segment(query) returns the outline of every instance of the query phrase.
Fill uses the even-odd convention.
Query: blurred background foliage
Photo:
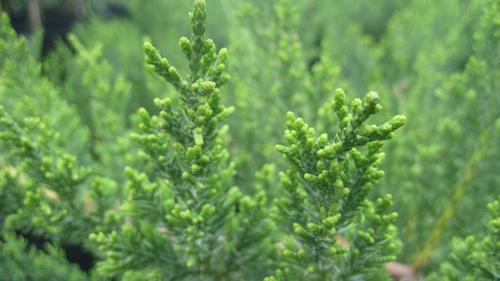
[[[274,174],[276,169],[266,163],[282,163],[273,146],[281,141],[287,110],[298,112],[311,124],[330,133],[336,120],[326,108],[330,104],[335,87],[343,87],[349,96],[361,96],[371,90],[379,91],[385,107],[381,119],[399,113],[407,115],[409,122],[385,150],[388,156],[384,162],[385,178],[375,190],[375,194],[393,193],[403,248],[397,260],[413,265],[419,272],[433,271],[447,255],[451,238],[479,232],[486,221],[486,204],[499,195],[500,177],[500,35],[499,16],[491,11],[500,4],[493,0],[313,0],[208,0],[208,33],[218,44],[229,48],[231,81],[224,96],[226,104],[234,105],[237,111],[230,117],[231,149],[238,167],[237,182],[250,194],[254,190],[256,172]],[[46,118],[53,127],[62,129],[58,146],[79,156],[83,163],[99,163],[103,174],[110,175],[121,185],[123,181],[123,165],[141,165],[141,160],[133,157],[134,145],[128,139],[129,130],[135,127],[134,114],[141,105],[153,111],[152,98],[169,96],[174,92],[158,78],[147,73],[143,59],[142,42],[149,39],[169,57],[173,65],[181,65],[182,56],[177,45],[177,38],[189,34],[189,26],[184,21],[193,1],[163,0],[39,0],[1,0],[2,9],[7,12],[16,31],[27,36],[30,40],[0,46],[0,102],[19,117],[28,112]],[[15,185],[31,185],[7,170],[0,181],[0,203],[0,218],[15,211],[16,193],[7,189]],[[268,189],[270,196],[279,196],[279,190]],[[3,25],[0,34],[4,40],[8,35]]]

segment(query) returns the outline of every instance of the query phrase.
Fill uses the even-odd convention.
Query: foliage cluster
[[[500,0],[378,0],[356,5],[349,1],[254,0],[195,0],[189,16],[191,31],[179,10],[188,12],[190,1],[159,0],[149,1],[129,0],[119,2],[128,10],[128,17],[104,19],[89,11],[87,19],[45,58],[39,58],[40,37],[25,38],[17,36],[4,13],[0,21],[0,280],[269,280],[390,280],[384,266],[391,261],[401,261],[429,280],[500,280],[500,173],[500,37]],[[66,249],[76,244],[94,257],[97,263],[86,271],[69,261]],[[43,243],[33,244],[32,237],[43,237]]]

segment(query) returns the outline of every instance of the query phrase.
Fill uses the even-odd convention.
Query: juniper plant
[[[1,209],[0,220],[2,232],[0,246],[2,250],[0,272],[0,280],[87,280],[86,276],[75,266],[68,263],[61,248],[64,244],[82,244],[90,251],[93,247],[88,242],[88,236],[96,227],[102,229],[107,225],[113,225],[110,221],[102,223],[114,201],[116,186],[112,180],[96,177],[91,168],[83,164],[89,161],[88,153],[87,132],[77,114],[60,95],[60,89],[41,74],[41,63],[36,60],[24,38],[17,38],[6,16],[2,14],[0,24],[0,97],[2,105],[0,107],[0,166],[1,172],[0,189]],[[40,245],[41,250],[31,245],[27,247],[27,242],[18,234],[27,235],[41,236],[50,241],[49,245]]]
[[[293,113],[289,113],[285,135],[289,146],[276,146],[289,162],[291,167],[280,175],[281,184],[286,195],[276,199],[275,212],[276,219],[290,236],[284,245],[282,266],[270,280],[348,280],[352,277],[366,273],[393,259],[397,247],[394,223],[397,215],[389,210],[392,202],[389,195],[372,202],[366,198],[372,185],[378,181],[383,174],[379,167],[384,155],[381,151],[383,141],[391,138],[394,131],[403,125],[406,120],[404,116],[396,116],[389,121],[379,126],[366,124],[367,119],[381,109],[376,92],[370,92],[363,100],[355,98],[349,108],[344,92],[340,89],[335,92],[335,102],[331,105],[338,118],[338,129],[336,135],[330,139],[327,134],[319,135],[300,118],[295,117]]]
[[[495,279],[498,274],[495,251],[495,219],[491,220],[487,235],[476,234],[484,202],[498,196],[498,148],[494,145],[499,139],[498,0],[385,1],[375,9],[350,5],[350,1],[224,0],[210,2],[218,11],[215,21],[207,23],[205,1],[196,0],[191,19],[192,37],[180,39],[178,56],[170,39],[177,34],[179,15],[165,17],[161,8],[182,8],[191,3],[132,0],[124,4],[130,11],[129,18],[102,21],[94,18],[82,24],[69,39],[72,51],[61,44],[42,65],[36,55],[36,36],[30,42],[16,36],[5,15],[0,24],[0,214],[0,280],[88,280],[382,280],[384,263],[395,258],[399,245],[394,224],[400,226],[405,247],[398,258],[425,272],[437,271],[430,279]],[[99,260],[89,276],[65,261],[62,249],[68,243],[79,243]],[[363,93],[369,88],[379,89],[387,109],[380,113],[379,96],[371,91],[366,97],[349,102],[342,90],[334,91],[339,85],[350,93]],[[156,44],[144,44],[147,68],[158,74],[145,76],[140,66],[140,46],[132,47],[146,33]],[[220,26],[211,35],[230,43],[231,59],[204,34],[213,22]],[[405,112],[411,121],[397,140],[384,144],[405,121],[403,116],[388,117],[394,112]],[[30,247],[21,236],[28,232],[48,239],[41,248]],[[282,139],[280,127],[286,122],[286,145],[272,146]],[[469,238],[453,240],[449,256],[447,239],[456,234]],[[369,125],[368,117],[390,120],[380,125]],[[382,145],[391,157],[382,166]],[[131,107],[135,112],[137,104],[144,106],[128,120]],[[382,178],[382,167],[391,176]],[[221,28],[228,17],[228,29]],[[229,81],[228,66],[234,78]],[[395,209],[401,217],[396,223]],[[168,61],[159,51],[168,53]]]
[[[269,241],[272,224],[265,218],[266,197],[262,190],[254,198],[243,196],[237,187],[231,186],[235,167],[230,164],[224,144],[225,127],[219,126],[230,110],[220,104],[220,86],[228,80],[224,72],[227,52],[224,48],[217,53],[213,41],[204,38],[205,7],[203,1],[196,1],[191,15],[192,39],[181,38],[179,45],[189,61],[189,74],[185,79],[149,42],[144,45],[147,62],[153,70],[173,86],[180,93],[177,98],[156,99],[159,115],[152,116],[144,109],[140,109],[141,133],[135,136],[153,163],[149,174],[128,168],[127,198],[121,210],[126,220],[125,225],[115,232],[94,234],[92,238],[107,255],[100,267],[103,271],[133,279],[140,272],[164,280],[194,280],[201,277],[210,280],[225,280],[244,276],[252,280],[260,275],[255,270],[257,264],[268,264],[266,258],[271,254]],[[313,266],[302,265],[303,273],[289,273],[298,278],[304,277],[321,278],[345,278],[374,268],[391,259],[390,251],[394,248],[394,214],[386,214],[390,205],[390,196],[373,203],[365,200],[370,185],[382,175],[377,168],[382,158],[380,141],[391,138],[394,131],[405,123],[404,116],[397,116],[381,126],[363,124],[369,116],[380,110],[377,93],[370,93],[363,101],[355,99],[352,111],[348,112],[344,93],[340,89],[336,94],[335,110],[340,120],[340,130],[333,143],[329,145],[327,136],[316,137],[301,120],[289,115],[289,132],[287,136],[293,148],[278,147],[298,169],[303,169],[300,178],[317,184],[304,185],[311,193],[305,194],[291,171],[287,174],[295,180],[283,178],[285,190],[296,188],[312,201],[300,207],[279,199],[276,207],[284,218],[295,218],[302,209],[313,208],[311,216],[291,221],[295,236],[304,231],[302,224],[317,230],[304,239],[304,247],[311,247],[313,253],[304,260],[311,259]],[[353,241],[348,250],[343,250],[337,245],[335,227],[342,227],[340,234]],[[346,252],[336,260],[342,265],[340,270],[332,270],[334,265],[324,260],[338,252]],[[371,143],[366,156],[353,149]],[[353,180],[352,194],[341,182]],[[360,221],[356,231],[348,231],[354,220]],[[343,162],[344,158],[352,158],[353,168]],[[248,268],[254,268],[253,277],[245,273]],[[327,225],[315,225],[316,219]],[[290,256],[292,251],[287,249],[284,256]],[[310,167],[312,163],[318,164],[317,168]],[[292,195],[290,200],[299,200]],[[385,246],[388,253],[381,251]],[[322,241],[314,246],[316,240]]]
[[[455,236],[465,236],[475,232],[483,222],[479,218],[486,216],[478,206],[484,205],[497,195],[500,176],[492,171],[498,170],[498,148],[491,144],[498,142],[499,104],[498,94],[499,82],[498,40],[498,1],[469,1],[465,6],[458,2],[433,2],[433,4],[446,6],[450,15],[426,14],[424,19],[414,11],[427,9],[424,2],[416,1],[395,17],[386,40],[391,41],[391,54],[400,57],[397,61],[415,69],[416,73],[400,70],[396,71],[404,75],[395,90],[401,109],[411,120],[403,137],[395,140],[391,159],[386,162],[385,170],[391,170],[381,191],[386,192],[396,184],[401,188],[394,190],[395,204],[401,216],[399,227],[405,244],[402,254],[404,260],[420,268],[430,265],[434,269],[447,252],[448,240]],[[422,44],[417,55],[399,45],[401,38],[423,36],[419,32],[409,33],[417,25],[436,26],[436,22],[443,23],[431,33],[434,39],[422,40],[415,39],[415,44]],[[409,167],[400,165],[401,161],[408,163]],[[422,117],[423,109],[427,113]]]
[[[452,241],[452,245],[448,260],[442,264],[439,271],[430,276],[429,280],[475,280],[479,281],[494,280],[499,280],[500,275],[500,199],[499,198],[488,205],[489,214],[490,218],[488,224],[488,230],[485,236],[479,237],[476,235],[471,235],[463,239],[456,238]]]
[[[230,161],[226,145],[227,128],[223,122],[232,110],[220,103],[220,87],[230,79],[225,70],[228,53],[226,49],[217,50],[213,40],[205,38],[205,25],[206,13],[204,0],[196,0],[190,16],[192,28],[191,40],[183,37],[178,43],[189,63],[189,73],[185,78],[148,42],[143,45],[149,67],[174,87],[179,94],[176,98],[156,99],[155,103],[159,111],[158,115],[152,116],[144,109],[139,109],[140,123],[140,132],[134,136],[149,157],[151,168],[145,171],[126,168],[128,180],[125,201],[120,211],[125,219],[124,225],[115,231],[108,233],[96,233],[91,237],[106,254],[106,259],[99,265],[104,272],[132,278],[139,272],[145,272],[149,278],[164,280],[236,280],[251,273],[255,278],[265,272],[265,267],[259,268],[258,264],[266,263],[270,252],[269,239],[272,226],[265,216],[266,195],[262,190],[253,197],[246,196],[233,184],[234,166]]]
[[[70,264],[67,260],[63,252],[57,247],[53,246],[49,247],[43,252],[38,250],[32,245],[28,245],[27,241],[11,234],[6,234],[0,242],[0,274],[0,280],[20,281],[29,280],[43,280],[66,281],[85,281],[90,279],[74,264]]]

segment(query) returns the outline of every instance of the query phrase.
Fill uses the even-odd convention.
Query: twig
[[[396,262],[389,262],[386,266],[385,270],[390,276],[393,280],[402,281],[423,281],[422,277],[418,274],[412,266]]]
[[[76,19],[80,19],[84,17],[85,15],[85,5],[83,1],[84,0],[71,0],[70,3],[70,9],[72,16]]]
[[[30,24],[31,31],[34,31],[42,26],[42,23],[40,9],[39,0],[28,0],[27,5],[28,12],[28,16]]]

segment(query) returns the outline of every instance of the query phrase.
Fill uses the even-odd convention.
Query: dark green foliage
[[[32,246],[28,246],[27,242],[10,234],[3,234],[3,241],[0,241],[0,273],[0,280],[5,281],[45,280],[58,281],[85,281],[90,279],[87,275],[81,272],[77,265],[73,265],[69,264],[61,250],[52,246],[48,246],[43,250],[37,250]]]

